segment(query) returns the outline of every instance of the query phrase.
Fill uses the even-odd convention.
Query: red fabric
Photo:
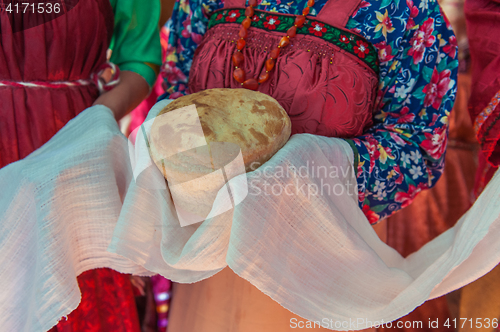
[[[82,300],[78,308],[69,315],[67,320],[61,320],[56,327],[52,329],[52,332],[109,331],[140,331],[139,321],[135,303],[135,299],[132,286],[129,275],[121,274],[113,270],[103,268],[84,272],[78,278],[79,286],[82,292]]]
[[[478,159],[478,167],[475,179],[474,196],[476,199],[482,192],[495,173],[498,169],[498,166],[492,166],[486,159],[485,154],[479,154]]]
[[[469,111],[473,122],[477,120],[479,116],[492,100],[496,93],[500,91],[500,41],[498,38],[500,31],[500,0],[467,0],[464,9],[467,21],[467,29],[472,65],[472,86],[471,97],[469,103]],[[496,110],[491,113],[485,121],[479,118],[482,124],[478,131],[478,139],[482,146],[482,150],[491,164],[497,166],[500,164],[500,146],[498,142],[500,138],[500,109],[496,106]]]
[[[0,10],[0,81],[30,82],[35,81],[73,81],[81,79],[89,79],[91,74],[106,60],[106,53],[112,33],[113,25],[113,12],[108,0],[64,0],[62,8],[66,11],[64,15],[44,18],[40,13],[9,16],[5,10]],[[98,96],[97,88],[92,85],[87,86],[52,88],[30,88],[11,86],[0,87],[0,168],[25,157],[48,141],[54,134],[79,113],[91,105]],[[140,331],[129,277],[109,269],[99,269],[84,273],[78,277],[82,298],[81,304],[69,317],[68,322],[58,324],[52,331]],[[47,23],[36,25],[36,20]]]
[[[0,43],[0,81],[74,81],[80,79],[89,79],[92,72],[105,61],[105,55],[112,32],[113,15],[109,1],[101,0],[81,1],[64,15],[45,23],[13,34],[11,23],[6,11],[0,11]],[[94,85],[80,87],[69,87],[56,89],[12,87],[0,87],[0,167],[25,157],[50,139],[55,133],[80,112],[91,105],[98,96],[98,91]],[[23,22],[31,27],[30,13]],[[44,14],[34,13],[35,16]]]
[[[292,134],[307,133],[333,137],[357,137],[372,123],[372,111],[378,83],[378,76],[358,59],[319,38],[313,36],[297,35],[291,39],[290,45],[283,48],[268,81],[260,85],[259,91],[269,95],[277,100],[289,115],[292,123]],[[196,50],[189,77],[189,92],[193,93],[212,88],[241,88],[232,75],[234,67],[231,60],[237,44],[232,41],[239,39],[238,34],[240,28],[239,24],[219,24],[208,31]],[[277,46],[284,33],[262,31],[256,32],[249,30],[245,48],[242,51],[244,55],[244,68],[247,78],[256,77],[255,68],[262,69],[269,55],[263,49],[272,50]],[[328,10],[339,9],[325,6],[319,14],[327,24],[334,26],[340,20],[339,13],[329,13]],[[347,19],[352,12],[347,8],[342,13]],[[352,7],[352,1],[343,1],[345,6]],[[244,0],[238,0],[239,6],[244,8]],[[334,22],[328,22],[329,16]]]
[[[481,117],[482,122],[477,134],[478,139],[481,144],[483,153],[490,164],[496,166],[500,165],[500,146],[499,142],[500,136],[500,90],[495,97],[494,96],[491,102],[483,112],[484,113],[488,112],[487,118]]]

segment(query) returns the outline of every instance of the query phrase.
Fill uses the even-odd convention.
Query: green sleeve
[[[110,47],[112,51],[110,61],[118,66],[122,70],[132,71],[142,76],[148,83],[151,87],[155,83],[157,72],[154,68],[160,66],[162,61],[160,38],[159,34],[160,0],[110,0],[114,13],[114,31]]]

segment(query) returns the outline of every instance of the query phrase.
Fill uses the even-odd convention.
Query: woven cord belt
[[[0,87],[10,87],[45,88],[51,88],[53,89],[71,87],[76,87],[92,85],[96,86],[101,94],[110,90],[119,83],[119,67],[112,63],[108,62],[99,67],[95,72],[91,74],[90,79],[82,79],[74,81],[42,81],[20,82],[5,80],[0,80]],[[107,83],[102,76],[106,70],[111,70],[111,78]]]

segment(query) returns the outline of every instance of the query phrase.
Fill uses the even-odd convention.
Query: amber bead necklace
[[[251,25],[252,19],[255,13],[254,8],[257,4],[257,0],[249,0],[249,5],[245,10],[245,14],[246,18],[242,21],[239,33],[240,38],[237,43],[236,50],[232,56],[232,60],[235,67],[233,74],[234,79],[243,86],[243,87],[254,91],[258,89],[259,84],[266,82],[269,78],[270,74],[269,73],[274,68],[275,62],[280,53],[281,49],[289,45],[290,39],[296,35],[297,28],[302,27],[305,22],[306,18],[305,16],[309,14],[310,10],[314,5],[314,0],[308,0],[307,6],[303,10],[301,15],[299,15],[295,18],[294,25],[287,30],[286,35],[282,37],[277,47],[271,51],[268,58],[265,63],[265,67],[266,71],[259,76],[258,79],[252,78],[246,80],[244,68],[241,68],[244,62],[244,57],[242,50],[246,44],[245,38],[247,37],[249,29]]]

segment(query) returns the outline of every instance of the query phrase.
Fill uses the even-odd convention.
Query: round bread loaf
[[[245,89],[210,89],[176,99],[165,107],[154,120],[150,133],[150,152],[153,160],[167,180],[175,203],[179,203],[186,209],[206,216],[218,191],[224,184],[216,179],[216,171],[224,168],[226,180],[240,174],[234,161],[241,151],[244,164],[244,171],[253,171],[272,157],[289,139],[291,131],[291,122],[285,111],[276,100],[265,94]],[[194,104],[197,112],[179,112]],[[176,184],[185,184],[172,189]],[[176,116],[161,116],[170,114]],[[195,119],[197,113],[199,119]]]

